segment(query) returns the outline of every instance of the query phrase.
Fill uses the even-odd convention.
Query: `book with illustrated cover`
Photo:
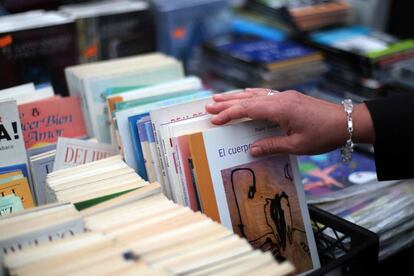
[[[3,183],[0,186],[2,196],[13,194],[23,198],[22,199],[25,208],[33,207],[33,201],[32,194],[29,183],[30,175],[28,167],[28,163],[22,130],[18,111],[16,101],[11,99],[7,100],[0,100],[0,175],[17,171],[22,177],[18,179],[9,179],[10,181]]]
[[[23,133],[26,149],[31,149],[46,146],[49,144],[55,144],[59,137],[79,138],[86,137],[87,133],[83,118],[80,102],[78,97],[52,97],[52,98],[19,105],[19,112],[21,120]]]
[[[56,153],[54,162],[53,171],[73,167],[95,161],[109,157],[114,155],[118,153],[117,149],[113,145],[109,144],[99,143],[77,139],[68,138],[60,137],[57,142]]]
[[[373,156],[357,152],[353,152],[352,159],[349,163],[342,162],[341,155],[339,150],[335,150],[324,154],[309,156],[299,156],[299,168],[303,179],[303,183],[307,201],[309,203],[320,203],[342,199],[360,194],[363,194],[396,183],[396,181],[378,181],[376,171],[375,162]]]
[[[190,135],[190,146],[195,169],[196,181],[199,190],[202,206],[210,205],[216,203],[216,209],[221,223],[242,237],[246,238],[253,247],[272,252],[276,260],[289,260],[296,268],[296,273],[308,272],[320,266],[306,202],[297,164],[296,157],[284,154],[255,158],[250,155],[249,150],[252,143],[259,139],[282,134],[278,127],[264,122],[249,121],[211,129]],[[203,194],[210,190],[213,194]],[[203,211],[208,215],[207,209]]]

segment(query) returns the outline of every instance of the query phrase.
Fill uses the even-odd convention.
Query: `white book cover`
[[[249,152],[250,147],[256,140],[268,137],[283,135],[279,127],[263,122],[249,121],[241,123],[210,129],[202,132],[209,169],[221,223],[241,236],[247,239],[254,248],[265,248],[269,251],[279,260],[287,259],[293,263],[298,274],[320,267],[317,251],[297,162],[296,156],[280,154],[256,158],[251,156]]]
[[[28,164],[25,146],[21,126],[16,100],[8,99],[6,100],[0,100],[0,174],[2,173],[20,170],[27,179],[30,179],[28,168]]]
[[[175,105],[150,111],[151,121],[153,126],[154,136],[160,161],[161,161],[161,170],[165,185],[170,187],[174,201],[182,205],[188,205],[188,197],[186,201],[184,192],[181,185],[171,185],[169,180],[167,171],[169,167],[174,165],[168,163],[166,155],[166,145],[170,144],[170,137],[168,133],[168,125],[175,122],[188,120],[197,117],[203,116],[207,114],[205,110],[205,105],[213,102],[211,96],[200,100]]]
[[[36,92],[35,87],[33,83],[29,83],[21,85],[12,87],[6,89],[0,90],[0,99],[13,98],[22,96],[23,97],[24,97]]]
[[[56,150],[56,154],[54,164],[53,171],[55,171],[67,168],[74,167],[109,157],[118,154],[117,150],[114,146],[110,144],[98,143],[91,141],[84,141],[86,140],[59,137]]]
[[[54,94],[55,94],[52,86],[48,85],[40,88],[37,88],[34,93],[31,93],[20,98],[16,98],[17,103],[18,105],[27,103],[40,100],[43,100],[54,96]]]

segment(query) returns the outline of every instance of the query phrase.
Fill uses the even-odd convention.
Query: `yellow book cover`
[[[195,174],[194,178],[198,189],[198,194],[203,212],[212,219],[220,223],[220,218],[219,214],[216,200],[212,181],[208,162],[202,133],[200,132],[193,134],[189,135],[189,143]]]
[[[2,197],[7,195],[14,194],[19,197],[21,198],[23,205],[25,209],[30,208],[35,206],[31,192],[29,186],[27,179],[28,178],[23,178],[15,180],[0,185],[0,196]]]

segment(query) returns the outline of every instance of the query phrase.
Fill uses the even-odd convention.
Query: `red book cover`
[[[31,149],[41,147],[50,144],[56,143],[59,137],[78,138],[87,136],[86,130],[81,109],[80,102],[78,97],[52,97],[47,99],[19,105],[18,108],[21,121],[25,145],[26,149]]]

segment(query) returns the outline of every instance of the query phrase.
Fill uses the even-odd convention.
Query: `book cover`
[[[174,155],[175,163],[176,161],[177,172],[179,176],[179,180],[182,185],[186,185],[188,193],[189,199],[189,207],[194,211],[201,211],[202,209],[201,203],[199,197],[199,193],[197,190],[197,186],[193,178],[192,169],[190,166],[191,155],[189,143],[189,135],[184,135],[172,138],[172,143],[174,147],[175,154]]]
[[[253,39],[255,40],[239,41],[232,41],[220,40],[216,43],[207,44],[207,49],[227,57],[230,57],[240,62],[253,65],[260,66],[269,70],[278,68],[282,65],[289,65],[288,62],[300,60],[305,61],[317,61],[322,59],[322,56],[314,50],[293,41],[288,40],[280,41],[275,41],[263,39]]]
[[[150,122],[150,116],[146,116],[137,121],[136,126],[142,150],[142,152],[144,160],[145,168],[147,172],[148,180],[150,183],[154,182],[158,181],[157,180],[154,169],[152,165],[152,161],[150,149],[149,142],[145,125],[148,122]]]
[[[112,73],[109,69],[101,75],[99,76],[88,78],[82,81],[83,88],[81,94],[83,94],[86,101],[87,111],[90,119],[92,130],[93,128],[92,134],[101,142],[110,143],[110,134],[108,128],[108,115],[106,112],[106,99],[103,99],[102,96],[107,88],[117,86],[147,86],[182,78],[184,74],[182,66],[177,60],[169,60],[168,62],[160,63],[155,62],[151,65],[141,66],[136,65],[135,69],[126,67],[125,71],[119,71],[120,69]]]
[[[20,211],[24,209],[21,198],[13,194],[5,196],[1,197],[0,198],[0,217]]]
[[[26,179],[30,179],[26,150],[24,144],[24,138],[16,102],[15,100],[1,100],[0,103],[0,175],[6,173],[16,171],[20,171]]]
[[[56,153],[53,169],[55,171],[72,167],[88,163],[109,157],[118,154],[117,149],[113,145],[109,144],[99,143],[77,139],[68,138],[60,137],[57,144]]]
[[[41,205],[46,204],[46,178],[49,173],[53,171],[53,167],[55,159],[55,150],[52,150],[49,155],[43,157],[35,160],[30,160],[34,194],[37,205]]]
[[[70,5],[60,7],[61,10],[76,18],[79,52],[80,56],[79,59],[81,63],[127,56],[155,51],[154,23],[153,16],[149,11],[147,3],[139,1],[99,1],[101,2]]]
[[[148,139],[148,143],[150,152],[151,159],[150,157],[151,162],[152,163],[148,165],[151,166],[154,171],[155,178],[158,183],[161,183],[161,174],[159,160],[157,157],[157,149],[153,130],[151,121],[149,121],[144,124],[146,135]]]
[[[139,120],[148,116],[150,114],[148,113],[141,113],[143,114],[139,114],[129,117],[128,119],[129,129],[131,136],[131,141],[134,151],[133,153],[135,161],[135,167],[137,168],[137,172],[143,179],[148,180],[148,176],[146,166],[146,161],[144,157],[142,145],[141,135],[139,135],[139,129],[137,128],[137,124]]]
[[[366,193],[395,183],[395,181],[383,181],[379,182],[377,178],[374,156],[370,156],[355,151],[352,156],[352,160],[348,163],[342,162],[341,155],[339,150],[335,150],[324,154],[309,156],[299,156],[299,168],[303,178],[303,182],[306,198],[308,203],[320,203],[342,199],[360,194]]]
[[[22,178],[4,183],[0,185],[0,196],[2,197],[10,195],[14,195],[20,198],[24,208],[30,208],[35,206],[32,194],[30,190],[28,179],[24,177],[22,177]]]
[[[284,154],[255,158],[250,155],[249,150],[252,143],[257,140],[275,135],[283,135],[278,127],[264,122],[250,121],[211,129],[195,135],[198,144],[191,146],[192,156],[196,171],[197,185],[202,186],[200,181],[204,181],[213,188],[221,223],[242,237],[246,238],[252,246],[272,253],[276,259],[280,261],[289,260],[296,267],[296,273],[303,273],[319,267],[319,262],[316,247],[297,163],[296,157]],[[194,152],[206,152],[204,157],[199,154],[195,155]]]
[[[32,149],[56,143],[59,137],[66,137],[75,138],[86,137],[87,134],[80,105],[79,97],[63,97],[65,98],[54,97],[55,98],[19,105],[19,111],[26,149]]]
[[[77,58],[78,54],[76,45],[77,43],[76,32],[74,23],[66,17],[49,11],[45,16],[60,18],[56,24],[51,24],[43,26],[36,26],[36,20],[33,20],[33,26],[25,29],[20,29],[3,32],[0,31],[0,40],[4,42],[0,44],[0,68],[9,68],[2,71],[2,77],[0,81],[0,89],[29,82],[40,83],[51,82],[57,94],[67,95],[67,91],[64,73],[64,68],[77,63]]]

